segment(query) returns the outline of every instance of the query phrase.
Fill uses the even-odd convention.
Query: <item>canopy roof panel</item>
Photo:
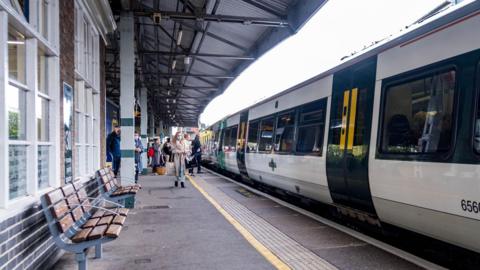
[[[118,21],[121,12],[131,12],[135,15],[136,31],[136,89],[144,88],[148,89],[149,105],[149,112],[164,120],[167,125],[197,126],[199,116],[210,101],[222,93],[241,72],[264,53],[286,38],[296,33],[307,20],[323,5],[326,0],[312,0],[308,1],[292,0],[149,0],[116,1],[111,0],[110,4]],[[120,71],[118,42],[119,34],[115,33],[111,46],[107,50],[106,62],[107,94],[110,99],[118,101]]]

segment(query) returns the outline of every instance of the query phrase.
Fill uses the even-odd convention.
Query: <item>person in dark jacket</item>
[[[108,136],[106,140],[107,153],[112,159],[112,168],[114,172],[114,173],[116,177],[120,168],[121,158],[120,142],[121,138],[120,135],[121,131],[119,126],[115,126],[113,131]]]
[[[200,173],[201,173],[201,157],[202,153],[200,139],[199,140],[199,135],[197,134],[192,144],[192,154],[194,157],[194,159],[193,159],[197,167],[197,174]]]
[[[135,149],[135,183],[139,182],[138,181],[138,178],[139,172],[143,170],[143,166],[141,158],[141,154],[143,151],[143,145],[140,138],[139,134],[136,131],[134,135]]]

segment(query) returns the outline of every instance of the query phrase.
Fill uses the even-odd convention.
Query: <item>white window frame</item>
[[[49,94],[47,95],[39,92],[38,87],[37,59],[39,47],[48,55],[47,80],[53,82],[60,81],[59,67],[58,36],[58,0],[48,0],[49,15],[48,20],[48,37],[43,37],[38,31],[36,18],[38,18],[38,8],[34,5],[37,1],[30,0],[30,23],[10,5],[0,0],[0,63],[8,63],[8,30],[10,26],[27,37],[25,43],[26,65],[26,83],[22,84],[10,79],[8,75],[8,65],[0,65],[0,204],[0,219],[5,216],[9,216],[37,202],[40,196],[51,189],[60,185],[60,149],[60,116],[56,111],[60,109],[59,84],[48,85]],[[8,127],[8,111],[5,96],[9,84],[24,90],[26,95],[26,107],[25,112],[26,134],[25,140],[9,140]],[[26,183],[27,195],[10,200],[9,187],[9,145],[27,145],[27,162],[28,166]],[[44,142],[38,141],[36,116],[37,96],[49,99],[48,118],[49,140]],[[49,145],[49,180],[47,188],[39,189],[37,163],[39,145]]]

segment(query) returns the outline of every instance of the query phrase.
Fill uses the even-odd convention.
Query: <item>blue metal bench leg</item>
[[[97,244],[95,247],[95,258],[98,259],[102,258],[102,246],[101,244]]]
[[[76,259],[78,263],[78,270],[87,270],[87,264],[86,253],[84,252],[80,253],[76,253]]]

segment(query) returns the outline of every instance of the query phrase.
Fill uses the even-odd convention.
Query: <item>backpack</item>
[[[153,157],[154,155],[154,151],[153,147],[151,147],[149,148],[147,153],[148,157]]]

